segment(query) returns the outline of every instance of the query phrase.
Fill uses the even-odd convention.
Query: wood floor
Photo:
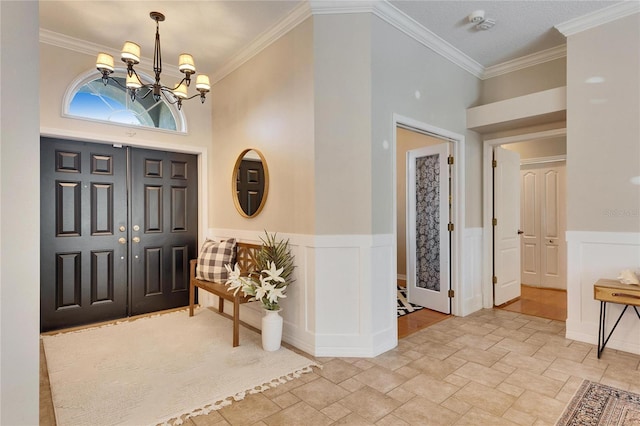
[[[521,298],[500,307],[500,309],[534,316],[549,319],[561,321],[566,321],[567,313],[567,297],[566,290],[562,290],[534,287],[523,285],[521,287]]]
[[[567,314],[567,304],[566,291],[562,290],[541,288],[521,285],[521,297],[498,308],[503,310],[549,319],[561,321],[565,321]],[[449,315],[434,311],[426,308],[398,318],[398,338],[400,339],[410,335],[415,332],[424,329],[449,317]],[[407,284],[402,280],[398,280],[398,285],[404,286]]]

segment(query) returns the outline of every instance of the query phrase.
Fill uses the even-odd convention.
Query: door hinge
[[[448,290],[448,297],[450,298],[454,298],[455,296],[454,290],[450,290],[452,289]]]
[[[496,160],[492,160],[492,168],[496,168],[497,166],[497,162]]]
[[[497,284],[498,281],[496,276],[493,276],[492,278],[492,282],[493,284]]]
[[[453,223],[449,223],[448,226],[448,231],[450,232],[454,231],[454,225]]]
[[[497,218],[493,218],[492,220],[492,224],[493,226],[497,226]]]
[[[449,156],[447,160],[447,161],[449,165],[453,165],[454,163],[454,158],[453,156]]]

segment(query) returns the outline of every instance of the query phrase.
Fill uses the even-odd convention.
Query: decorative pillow
[[[203,244],[198,257],[197,262],[196,278],[202,280],[223,283],[227,280],[227,272],[224,265],[229,264],[234,265],[236,254],[236,240],[232,238],[227,240],[217,241],[207,239]]]

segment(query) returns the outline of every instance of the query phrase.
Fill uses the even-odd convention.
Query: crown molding
[[[305,1],[299,4],[280,21],[275,25],[265,31],[257,37],[248,45],[239,52],[231,57],[212,77],[211,82],[212,85],[221,80],[256,55],[287,33],[300,24],[312,15],[309,3]]]
[[[354,0],[327,1],[323,0],[317,1],[310,0],[312,15],[357,13],[371,13],[378,17],[423,45],[480,79],[484,71],[484,67],[468,56],[423,26],[387,1],[364,1]]]
[[[385,0],[381,2],[375,2],[374,14],[387,22],[425,46],[466,71],[479,78],[481,78],[485,68],[480,64],[429,30]]]
[[[565,22],[554,26],[557,30],[567,37],[595,27],[636,13],[640,13],[640,1],[636,0],[627,0],[614,4],[605,8]]]
[[[528,55],[485,68],[481,78],[484,80],[501,75],[550,61],[561,58],[566,57],[567,53],[567,46],[565,44]]]
[[[99,51],[110,54],[115,58],[120,58],[121,51],[98,44],[40,28],[39,31],[39,42],[70,50],[76,52],[89,55],[95,57]],[[163,74],[177,78],[182,78],[182,74],[179,70],[177,66],[163,63]],[[141,63],[135,67],[151,72],[153,68],[142,64],[153,64],[153,58],[141,57]]]

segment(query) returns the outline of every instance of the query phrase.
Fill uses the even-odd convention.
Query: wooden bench
[[[240,304],[248,302],[250,297],[244,296],[240,289],[236,295],[223,283],[200,280],[196,278],[197,259],[191,259],[190,264],[189,312],[189,316],[193,316],[194,312],[195,294],[196,287],[200,289],[205,290],[219,297],[218,309],[219,313],[227,317],[231,317],[233,321],[233,346],[235,347],[239,345]],[[256,259],[256,255],[261,249],[261,245],[238,242],[237,247],[236,261],[243,276],[247,276],[249,273],[257,270]],[[233,303],[233,316],[224,313],[224,301],[227,300]]]

